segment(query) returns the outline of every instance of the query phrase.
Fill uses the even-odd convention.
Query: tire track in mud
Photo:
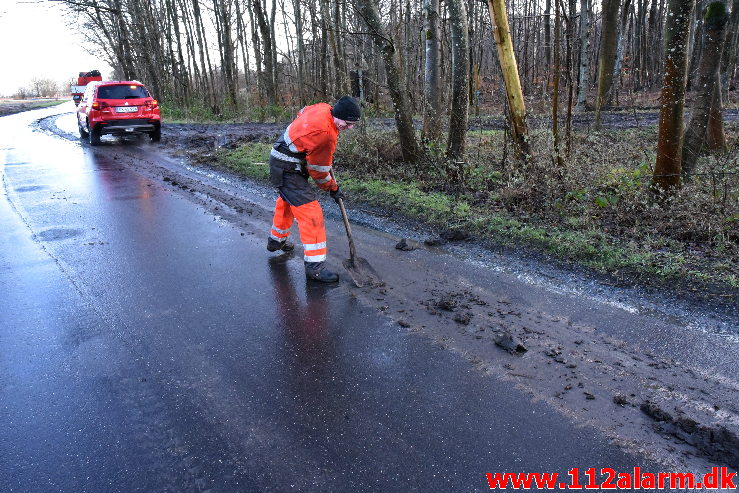
[[[358,290],[357,297],[383,312],[409,331],[429,338],[439,345],[464,357],[485,375],[508,382],[531,395],[534,400],[543,400],[578,423],[593,427],[627,451],[648,457],[668,466],[690,469],[701,462],[706,469],[713,462],[739,469],[739,382],[653,354],[625,341],[603,334],[597,327],[575,324],[568,318],[530,309],[468,282],[437,275],[409,284],[407,278],[387,279],[387,288],[376,290]]]

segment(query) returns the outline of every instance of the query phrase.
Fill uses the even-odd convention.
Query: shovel
[[[355,285],[360,288],[366,285],[375,286],[383,286],[384,282],[380,279],[378,275],[365,258],[357,256],[350,225],[344,204],[340,197],[337,201],[341,211],[343,220],[346,230],[349,244],[350,258],[343,261],[343,264],[349,273]]]
[[[339,198],[336,201],[340,208],[349,243],[350,258],[343,261],[343,264],[349,273],[356,287],[362,288],[366,285],[382,287],[384,283],[365,258],[357,257],[351,229],[343,199]],[[333,178],[333,171],[331,175]]]

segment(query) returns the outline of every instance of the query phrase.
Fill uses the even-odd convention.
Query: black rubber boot
[[[306,278],[309,280],[328,283],[338,282],[339,278],[338,274],[327,269],[324,262],[305,262],[305,266]]]
[[[273,252],[280,250],[285,252],[289,252],[293,251],[294,247],[293,243],[286,240],[284,241],[280,241],[273,239],[272,237],[268,238],[267,249],[268,251]]]

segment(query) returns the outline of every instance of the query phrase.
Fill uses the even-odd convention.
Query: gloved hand
[[[345,197],[344,193],[342,192],[340,188],[338,188],[335,190],[330,191],[330,196],[338,203],[339,198],[340,199],[344,199]]]

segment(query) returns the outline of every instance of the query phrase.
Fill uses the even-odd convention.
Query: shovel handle
[[[339,206],[342,216],[343,221],[346,231],[348,239],[350,254],[350,259],[353,265],[356,265],[356,250],[354,244],[351,228],[345,206],[342,198],[337,198],[336,201]],[[331,178],[335,180],[335,176],[332,168],[330,174]]]
[[[344,224],[347,234],[349,246],[350,253],[350,257],[352,264],[356,264],[356,252],[353,239],[351,228],[346,210],[342,199],[340,197],[336,200],[340,208]]]

